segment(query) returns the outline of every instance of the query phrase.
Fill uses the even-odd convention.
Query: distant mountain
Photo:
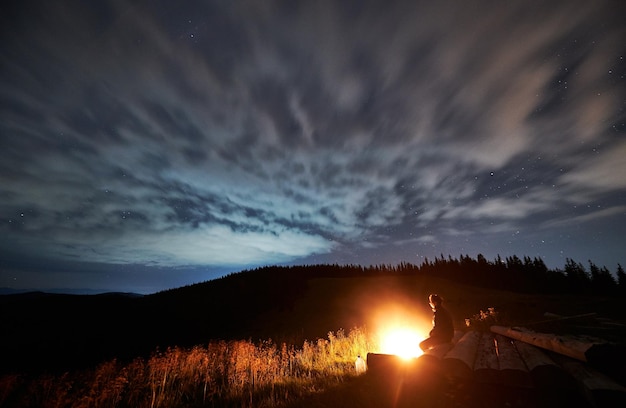
[[[90,295],[123,294],[131,296],[143,296],[143,295],[134,293],[120,292],[105,290],[101,290],[85,288],[55,288],[42,290],[40,289],[17,289],[6,287],[0,287],[0,295],[10,295],[28,293],[34,292],[43,293],[61,294],[76,295]]]
[[[0,287],[0,295],[10,295],[23,293],[32,292],[36,290],[28,289],[16,289],[5,287]]]

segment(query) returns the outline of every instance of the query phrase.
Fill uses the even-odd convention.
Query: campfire
[[[418,357],[422,354],[422,350],[419,348],[419,344],[424,338],[423,334],[420,331],[413,327],[407,326],[398,326],[387,329],[381,336],[380,353],[385,354],[396,355],[406,360]]]
[[[422,355],[423,353],[419,346],[420,342],[425,339],[431,328],[431,316],[425,313],[423,309],[420,309],[409,303],[396,300],[395,302],[388,302],[384,306],[379,308],[372,321],[377,340],[377,349],[371,351],[374,353],[397,356],[407,361]]]

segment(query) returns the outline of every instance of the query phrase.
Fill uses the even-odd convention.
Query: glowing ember
[[[385,354],[392,354],[397,355],[404,359],[408,359],[420,356],[423,352],[419,347],[419,343],[423,338],[417,330],[409,328],[398,328],[387,331],[383,336],[381,342],[381,352]]]

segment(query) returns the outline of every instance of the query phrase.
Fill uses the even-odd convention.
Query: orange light
[[[381,352],[385,354],[393,354],[407,360],[413,358],[418,357],[423,353],[419,346],[420,341],[423,339],[421,334],[415,329],[408,327],[397,327],[386,330],[381,337]]]
[[[423,340],[432,327],[432,316],[423,305],[417,306],[413,300],[399,296],[397,292],[392,292],[388,294],[378,295],[367,325],[373,328],[376,335],[373,351],[378,353],[396,355],[406,360],[421,356],[423,353],[418,344]]]

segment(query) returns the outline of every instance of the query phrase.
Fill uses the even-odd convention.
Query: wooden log
[[[579,360],[585,362],[587,361],[586,352],[595,344],[591,342],[563,336],[559,336],[548,333],[540,333],[520,328],[515,328],[499,326],[491,326],[490,330],[494,333],[500,334],[516,340],[518,340]]]
[[[455,345],[442,359],[442,367],[445,372],[452,377],[468,380],[473,379],[473,368],[479,341],[481,336],[481,333],[477,331],[468,331]]]
[[[467,332],[468,331],[462,330],[455,330],[454,333],[452,341],[453,344],[455,344],[463,337],[464,337]]]
[[[451,342],[449,343],[445,343],[437,345],[426,351],[418,358],[425,359],[430,358],[440,360],[453,348],[453,343]]]
[[[551,318],[547,322],[576,319],[581,319],[589,317],[593,317],[597,315],[597,313],[588,313],[570,316],[564,316],[557,314],[548,312],[544,312],[544,317]]]
[[[451,342],[440,344],[433,347],[426,351],[416,359],[416,363],[414,368],[409,368],[406,372],[405,379],[409,382],[419,382],[422,384],[429,384],[434,387],[440,387],[445,381],[446,373],[443,368],[442,361],[443,357],[448,353],[465,333],[456,330]],[[428,376],[426,379],[425,374]]]
[[[501,335],[495,335],[495,341],[496,351],[498,358],[500,370],[517,370],[525,372],[529,372],[525,364],[514,345],[513,340]]]
[[[557,363],[570,375],[574,378],[580,391],[588,400],[593,407],[622,407],[626,406],[626,387],[618,383],[611,378],[589,366],[577,360],[562,356],[555,356]]]
[[[368,375],[373,376],[380,376],[389,378],[393,377],[398,378],[403,374],[404,368],[402,359],[396,355],[373,353],[367,353],[367,359]]]
[[[430,356],[406,359],[396,355],[388,354],[368,353],[367,360],[368,373],[377,376],[404,378],[408,376],[414,376],[418,372],[426,370],[432,367],[436,368],[439,364],[439,360],[430,357]]]
[[[514,340],[514,345],[525,364],[528,370],[535,387],[545,391],[549,391],[557,395],[575,390],[575,384],[573,378],[566,373],[560,366],[541,349],[527,343],[518,340]]]
[[[521,341],[513,340],[514,344],[525,363],[528,369],[533,382],[534,388],[533,392],[536,400],[541,402],[541,406],[548,407],[576,407],[588,404],[581,404],[585,399],[581,397],[574,379],[559,366],[546,352],[539,348]]]
[[[499,366],[499,373],[497,382],[510,387],[527,389],[532,388],[533,384],[529,371],[525,363],[511,339],[501,335],[495,335],[496,350]]]
[[[480,396],[480,406],[504,407],[509,406],[534,406],[535,397],[532,388],[532,382],[518,353],[508,341],[503,339],[497,339],[495,335],[490,333],[483,333],[478,345],[474,367],[474,382],[472,386],[475,394]]]
[[[498,379],[499,363],[495,345],[495,340],[493,335],[488,333],[484,333],[479,341],[476,353],[476,357],[473,368],[475,380],[479,382],[492,384],[497,382]]]
[[[539,333],[520,328],[514,328],[499,326],[492,326],[491,331],[514,339],[519,340],[550,351],[584,362],[590,363],[593,367],[613,376],[618,377],[626,377],[626,345],[615,343],[596,338],[585,336],[562,336],[549,333]]]
[[[620,328],[626,328],[626,324],[620,323],[607,318],[599,318],[595,319],[602,325],[605,325]]]
[[[427,359],[432,358],[440,360],[451,350],[454,346],[465,334],[465,332],[459,331],[455,331],[451,342],[440,344],[433,347],[423,353],[419,358],[422,359]]]
[[[441,361],[433,357],[404,359],[396,355],[368,353],[367,358],[367,364],[368,368],[367,375],[375,380],[378,385],[384,387],[411,387],[417,390],[441,388],[445,382],[445,377],[440,365]]]

